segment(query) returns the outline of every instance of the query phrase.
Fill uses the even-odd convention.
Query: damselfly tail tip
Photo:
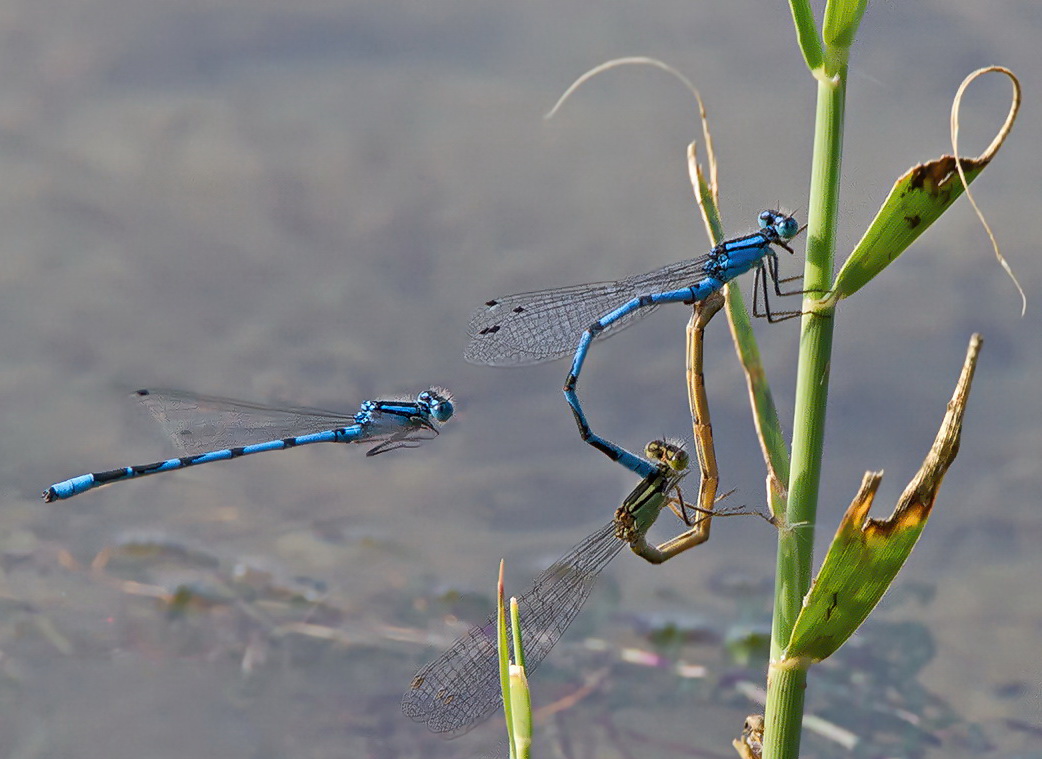
[[[50,503],[57,499],[57,495],[52,487],[42,492],[41,497],[45,503]]]

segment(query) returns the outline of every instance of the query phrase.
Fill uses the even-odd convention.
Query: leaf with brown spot
[[[958,383],[937,436],[919,471],[906,488],[891,516],[885,519],[871,518],[869,512],[882,478],[881,472],[867,472],[859,491],[845,514],[796,622],[783,659],[808,658],[817,662],[831,655],[855,632],[887,590],[917,542],[929,516],[944,476],[958,452],[963,417],[981,344],[981,336],[973,334]]]
[[[972,78],[988,71],[998,71],[1008,76],[1013,84],[1012,103],[1005,122],[987,149],[979,156],[972,158],[947,155],[913,167],[896,182],[874,219],[837,275],[832,290],[818,305],[825,308],[833,307],[836,302],[855,293],[895,260],[961,196],[967,187],[988,165],[1009,134],[1018,112],[1021,98],[1019,82],[1011,72],[1000,67],[993,67],[973,73],[963,84],[958,96]],[[952,140],[956,145],[957,123],[953,113]],[[1000,262],[1011,276],[1009,269],[995,245]]]

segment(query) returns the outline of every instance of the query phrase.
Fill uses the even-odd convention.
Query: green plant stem
[[[831,313],[805,313],[802,319],[794,414],[789,500],[779,537],[770,669],[765,717],[764,759],[798,759],[803,702],[808,662],[782,659],[804,596],[811,583],[813,535],[819,489],[833,328]],[[815,136],[808,216],[808,235],[804,287],[808,291],[803,308],[808,312],[811,302],[829,289],[833,273],[834,246],[837,217],[845,105],[846,66],[842,67],[834,80],[819,79]]]

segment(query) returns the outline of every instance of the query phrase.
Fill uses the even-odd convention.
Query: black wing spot
[[[525,312],[525,308],[521,306],[519,306],[514,309],[513,308],[513,313],[518,314]]]
[[[501,329],[500,325],[493,325],[493,326],[485,328],[479,331],[479,334],[483,335],[487,335],[494,334]]]
[[[499,304],[498,300],[493,299],[492,300],[486,301],[485,304],[488,307],[493,307]]]
[[[139,396],[146,396],[150,395],[150,391],[146,389],[142,389],[135,391],[135,394]]]

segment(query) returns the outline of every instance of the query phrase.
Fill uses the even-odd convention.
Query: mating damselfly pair
[[[626,544],[648,561],[657,564],[708,540],[719,478],[702,372],[702,335],[705,325],[722,306],[721,288],[732,279],[755,269],[753,313],[772,321],[794,315],[789,312],[770,311],[768,279],[775,295],[783,296],[775,245],[793,253],[787,243],[801,230],[793,216],[768,209],[759,215],[760,231],[722,242],[706,255],[617,281],[536,291],[489,300],[472,315],[465,358],[471,363],[502,366],[518,366],[554,360],[575,351],[563,390],[583,440],[643,478],[617,510],[613,521],[585,538],[539,576],[530,589],[518,598],[527,671],[533,671],[557,642],[586,601],[600,572]],[[694,523],[690,520],[679,489],[688,464],[688,455],[675,444],[657,440],[647,445],[644,458],[592,432],[575,389],[592,341],[616,333],[664,303],[693,303],[696,308],[688,327],[687,367],[689,400],[701,478]],[[495,616],[491,614],[485,624],[473,627],[440,656],[418,671],[402,702],[403,713],[437,733],[462,734],[490,716],[502,702],[496,652]],[[691,529],[659,546],[650,545],[646,535],[667,504]]]
[[[658,440],[646,445],[644,458],[616,446],[625,461],[645,476],[624,500],[611,522],[590,534],[537,577],[530,588],[517,598],[527,673],[533,672],[563,635],[588,598],[600,573],[625,545],[650,563],[659,564],[710,539],[711,517],[753,513],[738,508],[721,511],[715,508],[719,478],[703,375],[702,337],[705,325],[723,305],[722,295],[712,294],[697,304],[687,330],[687,381],[697,457],[700,471],[699,495],[693,507],[685,503],[679,485],[686,475],[690,456],[677,443]],[[439,734],[462,735],[486,719],[502,704],[496,643],[496,618],[494,613],[483,624],[471,628],[438,657],[417,672],[402,701],[403,713]],[[647,540],[649,531],[667,505],[689,529],[657,546]]]

